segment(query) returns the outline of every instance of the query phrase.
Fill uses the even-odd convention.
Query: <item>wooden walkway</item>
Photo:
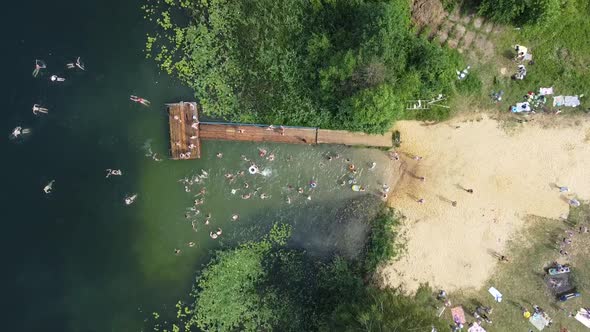
[[[198,107],[195,102],[168,104],[170,132],[171,157],[175,160],[182,159],[196,159],[201,157],[201,139],[208,140],[221,140],[302,144],[342,144],[352,146],[385,147],[389,148],[393,146],[391,133],[380,135],[373,135],[362,133],[334,130],[329,130],[307,127],[274,126],[230,123],[204,122],[199,121]]]

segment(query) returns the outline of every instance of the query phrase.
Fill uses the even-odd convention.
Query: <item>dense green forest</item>
[[[156,330],[167,331],[191,331],[197,329],[207,331],[351,331],[429,331],[434,327],[441,329],[446,325],[435,316],[435,305],[431,290],[424,285],[413,297],[404,295],[401,291],[392,289],[381,290],[372,285],[371,277],[379,263],[392,258],[397,252],[394,227],[399,220],[391,210],[386,210],[373,221],[372,232],[364,258],[357,260],[348,260],[336,255],[332,260],[320,260],[299,249],[288,246],[291,228],[286,225],[275,225],[267,236],[257,241],[250,241],[236,247],[218,251],[206,268],[198,275],[192,295],[195,299],[193,303],[178,303],[178,321],[171,327],[158,324]]]
[[[428,99],[453,93],[460,59],[454,52],[429,42],[415,33],[411,28],[409,2],[396,0],[299,0],[285,1],[263,0],[214,0],[202,1],[168,0],[163,2],[154,1],[145,6],[148,19],[158,23],[159,29],[148,36],[147,50],[165,71],[178,77],[193,89],[205,112],[211,116],[234,121],[313,126],[371,132],[382,132],[389,129],[394,121],[401,118],[425,118],[440,119],[446,117],[448,110],[442,109],[419,113],[405,112],[404,101],[420,98]]]

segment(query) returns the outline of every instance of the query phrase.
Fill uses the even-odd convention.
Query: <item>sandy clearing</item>
[[[381,271],[382,283],[387,286],[403,286],[411,292],[421,283],[428,282],[433,286],[451,290],[482,287],[492,272],[498,260],[491,253],[502,253],[506,243],[524,224],[526,215],[558,218],[569,210],[565,198],[552,184],[564,185],[570,188],[569,197],[590,198],[590,145],[587,141],[587,135],[590,131],[590,120],[580,119],[578,125],[566,124],[559,126],[553,123],[553,128],[542,128],[539,123],[530,122],[510,134],[501,128],[498,121],[485,117],[480,121],[467,121],[458,119],[435,125],[427,125],[413,121],[399,122],[396,127],[401,133],[403,143],[399,151],[405,154],[402,162],[406,164],[406,171],[388,202],[406,216],[407,252],[400,260],[386,265]],[[423,156],[421,161],[412,160],[413,155]],[[460,187],[474,189],[471,195]],[[424,204],[416,203],[419,198],[426,199]],[[424,183],[415,177],[426,177]],[[454,208],[450,201],[458,201]]]

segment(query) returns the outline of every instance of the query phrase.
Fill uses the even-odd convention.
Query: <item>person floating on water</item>
[[[122,171],[119,169],[106,169],[107,174],[106,177],[107,178],[111,176],[111,175],[116,176],[120,176],[122,175]]]
[[[239,215],[237,214],[233,214],[232,217],[232,221],[238,221],[239,219]]]
[[[77,57],[76,61],[74,63],[70,63],[66,64],[67,68],[69,69],[73,69],[78,68],[82,70],[86,70],[85,69],[83,62],[82,62],[80,57]]]
[[[54,184],[55,180],[51,180],[43,189],[43,192],[44,190],[45,194],[49,194],[52,193],[53,187],[52,189],[53,185],[53,182]]]
[[[142,104],[142,105],[150,107],[151,102],[143,98],[133,95],[131,95],[130,98],[131,101]]]
[[[65,78],[60,77],[56,75],[52,75],[50,78],[51,81],[54,82],[61,82],[65,81]]]
[[[39,115],[37,114],[42,113],[47,114],[48,113],[48,109],[41,106],[42,105],[34,104],[32,108],[32,113],[35,115]]]
[[[138,195],[137,194],[133,194],[133,195],[125,197],[125,201],[124,199],[126,205],[130,205],[133,204],[136,199]]]
[[[37,77],[37,76],[42,69],[46,69],[46,65],[44,61],[36,59],[35,62],[35,68],[32,74],[34,76],[32,77]]]
[[[26,128],[22,128],[21,126],[18,126],[14,128],[10,136],[11,139],[15,139],[22,135],[31,133],[30,132],[30,129]]]

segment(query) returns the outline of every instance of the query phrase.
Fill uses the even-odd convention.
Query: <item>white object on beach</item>
[[[490,287],[488,291],[494,298],[496,302],[501,302],[502,300],[502,294],[494,287]]]

